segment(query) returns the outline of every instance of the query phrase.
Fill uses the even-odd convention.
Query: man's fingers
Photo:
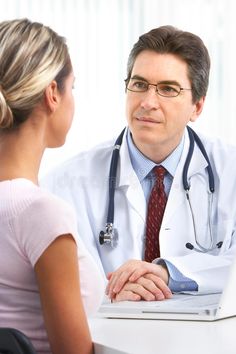
[[[151,301],[155,300],[155,296],[153,294],[140,284],[136,283],[126,283],[123,289],[117,294],[114,296],[115,301],[122,301],[126,300],[133,301],[138,301],[142,299],[142,300]]]
[[[141,299],[140,295],[136,294],[131,291],[122,290],[120,293],[115,296],[113,300],[114,302],[125,301],[140,301]]]
[[[130,275],[124,272],[114,272],[111,277],[107,287],[107,293],[109,297],[113,297],[112,296],[120,291],[128,280],[129,276]]]
[[[146,274],[141,278],[139,279],[143,279],[147,281],[147,283],[145,283],[149,290],[150,292],[151,290],[153,294],[155,294],[157,300],[161,300],[163,296],[165,298],[170,298],[172,297],[172,293],[171,291],[164,281],[159,277],[153,274],[149,273],[147,274]]]
[[[117,293],[113,293],[110,298],[114,301],[137,301],[141,300],[150,301],[159,301],[173,297],[170,290],[163,280],[155,275],[151,274],[145,274],[145,276],[141,277],[135,282],[127,282],[121,290],[121,291]]]
[[[171,297],[171,292],[167,286],[169,274],[167,269],[163,266],[150,263],[144,261],[136,260],[130,260],[123,265],[112,273],[110,273],[106,276],[109,280],[106,291],[106,294],[112,299],[119,293],[128,282],[135,284],[140,279],[151,272],[155,278],[148,280],[153,280],[155,285],[148,283],[148,286],[154,286],[153,290],[155,295],[156,299],[160,300],[164,297],[165,298]],[[145,300],[149,300],[150,296],[150,293],[147,288],[149,295],[147,293],[143,294],[140,294]],[[156,279],[155,281],[152,279]]]
[[[153,300],[164,300],[165,298],[165,297],[161,289],[159,289],[153,281],[143,277],[142,277],[137,280],[137,283],[140,285],[149,292],[153,295],[153,299],[150,300],[145,298],[143,299],[146,300],[150,301]]]
[[[107,293],[109,297],[111,297],[113,293],[118,293],[123,287],[133,273],[137,268],[138,267],[142,267],[145,262],[138,260],[130,260],[123,265],[115,271],[114,271],[110,277],[109,282],[107,286],[107,290],[106,293]]]
[[[108,272],[106,276],[108,280],[110,280],[113,273],[114,272],[109,272],[109,274]]]
[[[161,265],[153,264],[154,263],[143,262],[143,264],[139,267],[136,268],[130,277],[129,280],[132,282],[136,281],[139,277],[144,276],[144,274],[151,273],[163,279],[166,283],[168,282],[168,278],[169,276],[167,268],[166,268]]]

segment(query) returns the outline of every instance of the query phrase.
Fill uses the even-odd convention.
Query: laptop
[[[235,299],[236,289],[236,260],[230,269],[228,278],[224,289],[222,293],[204,294],[193,293],[185,294],[184,293],[174,294],[172,298],[161,301],[141,301],[137,302],[129,301],[125,301],[113,303],[107,301],[103,303],[98,311],[98,316],[107,318],[140,319],[186,320],[207,321],[213,321],[225,318],[236,316],[236,303]]]

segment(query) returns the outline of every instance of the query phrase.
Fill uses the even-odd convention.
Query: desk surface
[[[223,354],[236,354],[236,342],[235,338],[236,328],[236,317],[213,322],[158,320],[109,319],[96,318],[90,319],[89,323],[93,340],[95,344],[95,354],[153,354],[157,353],[166,354]]]

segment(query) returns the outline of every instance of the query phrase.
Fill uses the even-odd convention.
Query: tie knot
[[[158,181],[161,182],[163,182],[166,171],[166,170],[163,166],[159,165],[161,166],[157,166],[154,168],[154,172]]]

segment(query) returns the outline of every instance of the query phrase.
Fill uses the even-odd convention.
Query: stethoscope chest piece
[[[113,249],[114,248],[117,246],[118,242],[118,233],[116,229],[114,229],[112,224],[111,223],[107,223],[106,226],[105,231],[100,231],[99,238],[99,242],[101,245],[106,244],[110,245]]]

